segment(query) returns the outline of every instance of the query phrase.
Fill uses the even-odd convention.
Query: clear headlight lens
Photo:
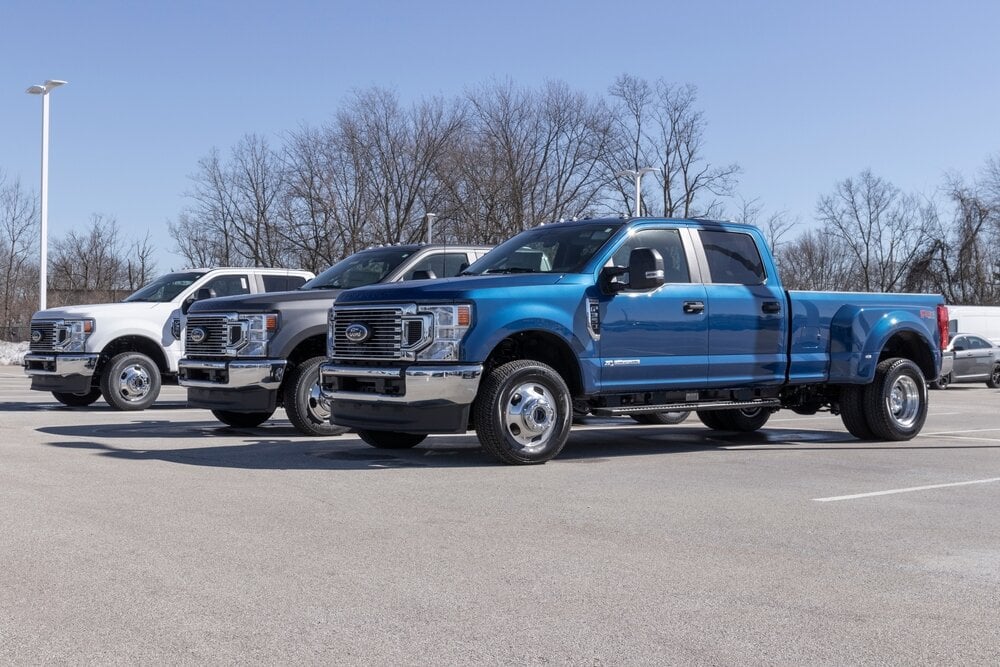
[[[274,313],[263,313],[259,314],[238,314],[237,326],[230,329],[230,343],[235,349],[236,356],[247,357],[267,357],[269,342],[278,329],[278,316]]]
[[[423,315],[430,315],[431,344],[416,354],[417,360],[432,361],[455,361],[460,359],[460,343],[472,325],[472,306],[468,304],[457,304],[455,305],[440,305],[418,306],[418,312]]]
[[[84,352],[86,340],[94,331],[94,319],[81,319],[79,320],[65,320],[56,328],[55,335],[56,346],[63,352]]]

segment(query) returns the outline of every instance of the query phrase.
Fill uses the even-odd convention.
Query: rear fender
[[[831,358],[829,382],[833,384],[866,384],[872,381],[882,352],[892,337],[905,332],[920,345],[926,347],[925,354],[904,355],[921,365],[923,371],[928,377],[935,376],[941,362],[941,352],[931,340],[929,328],[934,324],[907,310],[889,310],[850,305],[841,308],[831,320]],[[925,368],[926,362],[921,364],[921,357],[933,360],[933,369]]]

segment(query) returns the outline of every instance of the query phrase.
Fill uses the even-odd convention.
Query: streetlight
[[[641,177],[647,173],[659,171],[658,168],[647,167],[636,170],[623,170],[616,173],[615,176],[618,177],[628,176],[634,178],[635,188],[635,216],[638,217],[641,215]]]
[[[54,89],[66,83],[66,81],[58,80],[48,80],[43,84],[30,86],[25,93],[42,96],[42,137],[41,160],[41,203],[40,220],[41,224],[40,237],[40,310],[46,310],[47,276],[47,225],[48,203],[48,163],[49,93]]]
[[[425,213],[426,223],[426,243],[430,244],[432,241],[432,237],[433,221],[438,215],[434,213]]]

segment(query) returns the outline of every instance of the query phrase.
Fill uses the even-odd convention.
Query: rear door
[[[777,384],[784,381],[787,364],[787,321],[785,294],[775,276],[768,276],[754,237],[745,232],[698,228],[696,232],[707,268],[706,285],[709,368],[707,386],[718,387]]]
[[[610,391],[656,390],[698,388],[706,382],[708,335],[705,312],[705,288],[701,283],[687,230],[664,226],[640,229],[622,242],[605,265],[626,267],[631,251],[637,248],[654,248],[663,257],[665,284],[650,292],[619,292],[612,296],[602,295],[590,307],[598,307],[600,315],[600,336],[597,344],[601,357],[601,375],[603,388]]]
[[[955,352],[954,367],[954,375],[956,379],[967,379],[972,380],[981,379],[985,380],[991,375],[993,364],[993,350],[990,342],[978,336],[972,335],[964,335],[956,337],[953,348]]]

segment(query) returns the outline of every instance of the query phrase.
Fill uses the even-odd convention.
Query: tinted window
[[[546,272],[561,273],[575,273],[580,271],[620,228],[623,222],[594,224],[556,224],[541,226],[521,233],[500,245],[477,261],[469,268],[468,273],[475,274]]]
[[[418,272],[429,272],[436,278],[456,276],[470,265],[466,252],[460,253],[437,253],[425,257],[420,260],[403,276],[404,281],[414,279],[414,274]]]
[[[628,265],[629,257],[632,250],[640,248],[652,248],[659,252],[663,260],[665,283],[685,283],[690,282],[690,274],[688,265],[679,231],[675,229],[650,229],[640,231],[630,237],[615,252],[610,261],[610,265],[624,267]]]
[[[284,276],[274,275],[262,275],[265,292],[275,292],[295,290],[302,286],[306,280],[304,277],[295,275]]]
[[[991,347],[990,343],[984,339],[977,336],[968,336],[967,340],[971,349],[985,349]]]
[[[398,247],[373,249],[354,254],[334,265],[303,285],[303,289],[346,289],[378,283],[414,253],[412,249]]]
[[[184,272],[167,274],[160,277],[123,300],[127,302],[156,302],[163,303],[171,301],[183,291],[204,275],[204,272]]]
[[[216,297],[250,294],[248,275],[229,275],[227,276],[220,276],[209,281],[205,286],[214,291]]]
[[[699,230],[711,274],[711,283],[755,285],[765,282],[766,275],[756,244],[750,235],[741,233]]]

